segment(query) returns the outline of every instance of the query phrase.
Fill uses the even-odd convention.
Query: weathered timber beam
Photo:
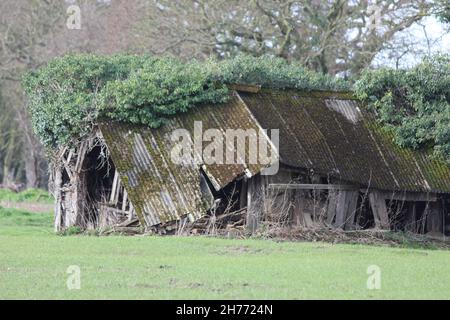
[[[128,197],[126,189],[124,188],[123,194],[122,207],[122,211],[126,211],[126,208],[128,204]]]
[[[83,161],[84,161],[87,150],[87,143],[85,142],[83,142],[79,148],[76,162],[75,167],[75,172],[80,172],[82,168]]]
[[[407,204],[407,209],[408,207],[405,217],[405,222],[404,220],[405,226],[405,230],[416,233],[417,231],[417,205],[415,202],[411,202]]]
[[[111,207],[107,205],[103,205],[105,204],[101,205],[101,208],[108,211],[115,213],[121,214],[127,216],[128,214],[128,212],[117,208]]]
[[[263,209],[263,201],[264,203],[263,193],[261,189],[260,180],[261,182],[261,176],[258,176],[248,180],[247,191],[247,206],[246,225],[248,230],[253,233],[257,229],[261,216],[261,212]]]
[[[429,205],[428,214],[426,215],[426,219],[427,231],[430,232],[435,232],[443,234],[445,232],[444,227],[444,222],[443,209],[440,204],[441,203],[430,203]]]
[[[233,90],[244,92],[254,93],[258,93],[261,89],[261,85],[257,85],[239,84],[231,84],[227,86]]]
[[[307,228],[313,227],[313,220],[311,216],[311,213],[306,211],[305,208],[305,196],[304,191],[297,190],[295,191],[294,192],[294,205],[295,203],[293,210],[293,222],[294,224],[303,226]]]
[[[409,201],[418,201],[433,202],[437,201],[437,195],[436,193],[414,192],[381,192],[382,196],[387,200]]]
[[[62,169],[58,166],[56,166],[55,171],[54,187],[55,201],[55,205],[54,226],[54,231],[57,232],[61,230],[62,218],[62,194],[61,190],[62,184]]]
[[[332,225],[332,223],[335,217],[336,213],[336,209],[338,194],[338,192],[334,190],[333,190],[331,191],[330,191],[328,196],[327,211],[327,216],[326,221],[328,225]]]
[[[73,155],[73,151],[72,148],[69,152],[69,153],[66,159],[65,160],[65,164],[68,165],[69,165],[70,162]]]
[[[116,192],[117,188],[118,190],[119,184],[119,176],[117,171],[116,169],[113,180],[112,188],[110,196],[110,203],[114,203],[115,202]]]
[[[291,184],[269,184],[268,188],[271,189],[281,189],[310,190],[359,190],[359,187],[354,186],[350,185],[346,185],[324,184],[297,184],[293,183]]]
[[[355,228],[356,227],[355,223],[355,219],[359,194],[359,192],[355,191],[350,191],[346,192],[349,193],[347,198],[348,202],[347,207],[347,211],[344,228],[346,230],[351,230]]]
[[[380,192],[376,191],[369,192],[369,200],[372,210],[374,216],[375,226],[378,229],[384,229],[389,230],[390,226],[388,214],[386,204],[386,200]]]
[[[129,201],[129,207],[128,216],[130,221],[134,219],[136,216],[135,210],[131,201]]]
[[[351,191],[347,190],[342,190],[337,193],[335,213],[336,217],[335,222],[335,227],[340,228],[347,230],[353,229],[355,227],[354,223],[356,210],[357,210],[357,204],[359,192],[355,190]]]

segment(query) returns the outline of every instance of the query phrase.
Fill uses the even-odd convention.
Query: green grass
[[[41,189],[30,188],[18,193],[11,191],[10,189],[2,188],[0,191],[0,201],[17,202],[22,202],[45,203],[52,203],[53,199],[51,195],[46,191]]]
[[[112,236],[106,237],[84,236],[59,236],[52,233],[51,214],[31,214],[22,211],[0,209],[0,298],[63,299],[93,299],[116,298],[157,299],[248,299],[360,298],[364,299],[435,298],[450,299],[450,251],[378,247],[359,245],[336,245],[321,243],[309,243],[277,242],[266,240],[232,240],[201,237]],[[371,264],[381,267],[381,290],[370,290],[366,289],[367,269]],[[81,273],[81,290],[67,290],[66,283],[68,277],[67,268],[72,265],[80,266]]]
[[[52,224],[53,218],[51,213],[33,213],[23,210],[11,208],[5,208],[0,205],[0,236],[17,236],[26,234],[30,235],[47,234],[52,234]]]

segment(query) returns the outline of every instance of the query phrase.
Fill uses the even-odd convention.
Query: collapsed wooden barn
[[[231,100],[226,104],[196,106],[188,112],[173,116],[168,123],[157,129],[110,121],[101,122],[90,137],[73,149],[61,149],[53,164],[52,184],[56,198],[55,229],[60,230],[76,225],[85,228],[102,228],[138,218],[140,225],[147,230],[157,230],[174,221],[195,221],[203,217],[237,211],[246,213],[246,225],[250,231],[255,231],[260,223],[276,223],[286,225],[301,225],[307,228],[328,227],[350,230],[372,228],[410,231],[424,233],[448,234],[450,230],[450,168],[444,163],[433,159],[424,151],[417,151],[401,148],[393,142],[393,137],[378,125],[373,114],[347,93],[335,92],[302,92],[291,90],[270,90],[252,86],[234,86]],[[176,129],[183,128],[194,136],[194,121],[201,121],[204,130],[218,129],[224,132],[228,129],[247,130],[279,129],[279,143],[275,146],[266,136],[268,145],[275,149],[279,162],[279,171],[274,175],[264,175],[263,171],[268,165],[250,163],[247,158],[239,164],[173,163],[170,158],[175,144],[170,134]]]

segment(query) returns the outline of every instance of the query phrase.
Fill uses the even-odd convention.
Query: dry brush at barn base
[[[362,84],[357,83],[359,101],[349,93],[336,90],[350,87],[345,82],[308,71],[297,65],[291,65],[280,59],[267,57],[255,58],[240,56],[232,60],[184,63],[170,58],[127,56],[103,57],[82,55],[61,58],[29,76],[25,82],[30,98],[30,107],[37,131],[54,155],[52,181],[57,199],[55,226],[57,231],[75,225],[85,228],[105,227],[137,220],[148,231],[167,232],[168,222],[177,221],[178,225],[198,220],[206,213],[214,219],[236,211],[245,212],[245,225],[254,232],[262,221],[281,221],[310,228],[326,226],[351,230],[372,228],[443,234],[447,232],[450,185],[450,169],[438,156],[422,148],[415,151],[394,144],[396,133],[383,128],[377,120],[377,99],[376,84],[384,81],[385,73],[376,71],[362,80],[370,83],[367,96],[361,92]],[[169,154],[174,144],[169,135],[180,125],[192,133],[194,121],[201,121],[204,128],[239,129],[280,129],[281,144],[274,150],[279,154],[281,167],[275,176],[265,176],[260,173],[264,166],[245,163],[238,165],[204,165],[187,167],[171,165]],[[423,63],[429,67],[410,71],[432,75],[443,63]],[[406,94],[427,77],[412,77]],[[433,90],[445,98],[448,88],[439,83]],[[398,94],[393,107],[404,97],[414,106],[411,96]],[[442,149],[445,139],[435,139],[435,150]],[[422,91],[421,101],[429,99],[427,91]],[[431,135],[425,142],[428,146],[434,140]],[[447,106],[440,97],[438,107]],[[242,219],[230,222],[237,226]],[[414,113],[410,112],[404,116],[415,117]]]

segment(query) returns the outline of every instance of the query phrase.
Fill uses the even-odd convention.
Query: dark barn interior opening
[[[87,153],[83,164],[82,173],[85,177],[86,189],[86,209],[84,210],[85,218],[95,226],[98,226],[99,222],[100,210],[104,204],[108,203],[111,193],[114,180],[115,166],[109,157],[106,158],[103,153],[101,146],[95,146],[91,151]]]

